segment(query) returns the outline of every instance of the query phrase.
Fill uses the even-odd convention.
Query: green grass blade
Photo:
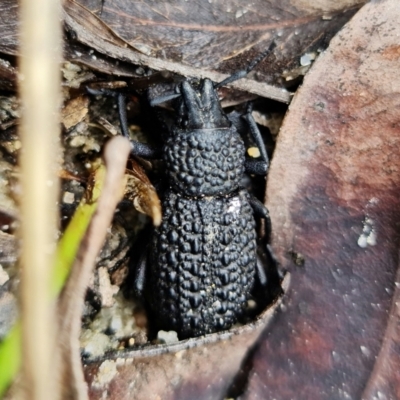
[[[18,321],[9,332],[5,339],[1,342],[0,347],[0,397],[2,397],[12,380],[15,376],[20,368],[21,358],[21,325],[19,321]]]
[[[93,215],[97,208],[97,203],[104,182],[105,170],[105,166],[100,166],[96,171],[94,186],[92,188],[90,200],[81,202],[77,209],[57,247],[55,265],[53,277],[51,284],[53,288],[51,292],[54,297],[58,296],[65,283],[77,254],[82,240],[87,230]]]
[[[95,171],[94,184],[88,196],[90,196],[89,200],[82,200],[74,214],[57,247],[54,271],[51,283],[51,292],[54,299],[59,295],[68,277],[84,236],[90,223],[91,219],[97,208],[97,202],[103,186],[106,171],[103,164]],[[20,369],[22,357],[21,344],[21,339],[22,333],[20,320],[18,320],[0,344],[0,398],[2,398],[13,379]]]

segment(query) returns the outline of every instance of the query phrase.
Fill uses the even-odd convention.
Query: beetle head
[[[181,83],[178,89],[181,94],[174,102],[174,107],[177,114],[178,124],[180,128],[185,130],[198,129],[230,128],[231,124],[223,110],[220,104],[218,93],[212,81],[208,79],[203,79],[199,85],[192,84],[185,80]]]

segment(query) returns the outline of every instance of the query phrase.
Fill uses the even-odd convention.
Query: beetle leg
[[[172,92],[161,96],[150,99],[149,102],[150,106],[154,107],[160,104],[162,104],[179,97],[181,96],[181,93]]]
[[[265,220],[265,239],[268,244],[269,242],[271,231],[271,222],[268,209],[265,207],[263,203],[253,196],[249,195],[248,199],[250,204],[253,209],[255,215]]]
[[[248,103],[247,108],[246,114],[244,117],[247,122],[252,136],[260,152],[261,159],[265,164],[265,169],[268,170],[269,166],[269,158],[266,150],[265,145],[258,127],[252,115],[253,106],[252,103]]]
[[[245,171],[249,174],[259,175],[263,175],[265,176],[268,170],[268,165],[265,161],[261,160],[257,160],[246,158],[245,163]]]
[[[263,203],[253,196],[249,194],[249,202],[253,209],[254,214],[258,217],[264,219],[265,223],[264,227],[265,233],[264,243],[266,243],[266,251],[268,259],[268,265],[274,266],[278,265],[275,257],[269,244],[268,245],[269,241],[271,232],[271,223],[268,209],[264,205]],[[267,275],[263,265],[262,266],[261,260],[257,259],[256,270],[257,275],[259,282],[262,286],[266,286],[268,281]]]
[[[147,248],[140,257],[137,265],[136,268],[134,279],[134,285],[135,293],[140,297],[142,296],[144,288],[145,282],[146,273],[147,261]]]
[[[129,128],[128,125],[126,109],[126,98],[124,94],[119,93],[117,99],[118,108],[120,124],[122,133],[126,138],[130,140]]]
[[[268,166],[269,164],[269,160],[265,145],[258,127],[256,123],[252,114],[253,109],[253,105],[250,101],[247,106],[246,114],[244,117],[248,123],[250,131],[259,149],[261,156],[262,160],[266,162]]]
[[[269,243],[266,246],[267,250],[267,254],[269,259],[269,265],[273,265],[276,267],[275,270],[276,273],[279,279],[281,280],[284,278],[285,272],[280,265]]]
[[[260,284],[265,287],[267,284],[267,278],[265,270],[261,260],[257,256],[256,267],[256,273]]]
[[[155,148],[146,144],[131,140],[130,137],[128,124],[126,110],[126,98],[124,94],[119,93],[117,98],[119,115],[121,130],[123,135],[130,140],[132,148],[132,155],[148,159],[154,159],[161,158],[161,149]]]
[[[274,266],[273,271],[273,275],[278,277],[282,281],[284,274],[279,265],[279,263],[269,243],[270,239],[271,231],[271,222],[268,209],[264,205],[263,203],[253,196],[249,194],[248,196],[249,202],[253,209],[255,215],[265,220],[265,234],[266,252],[268,259],[268,265]],[[262,274],[260,274],[260,267],[265,275],[264,267],[260,264],[261,265],[257,265],[257,274],[260,282],[263,286]],[[265,278],[265,282],[267,282],[267,278]]]

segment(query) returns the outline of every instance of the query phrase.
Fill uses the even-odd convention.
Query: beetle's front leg
[[[131,140],[130,137],[128,124],[126,110],[126,98],[124,94],[119,93],[117,99],[119,116],[122,134],[130,140],[132,148],[132,155],[140,157],[147,159],[156,159],[161,158],[161,149],[155,148],[149,145],[135,141]]]
[[[245,168],[247,173],[259,175],[266,175],[269,167],[269,160],[267,152],[261,134],[252,114],[252,103],[248,103],[246,114],[243,118],[245,118],[247,122],[252,136],[260,152],[261,160],[252,160],[247,159],[245,163]]]

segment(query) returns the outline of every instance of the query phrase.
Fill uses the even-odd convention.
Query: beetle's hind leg
[[[267,243],[269,243],[271,234],[271,222],[268,209],[266,208],[262,202],[252,195],[250,193],[248,196],[249,202],[253,210],[255,216],[260,218],[264,220],[265,222],[265,234],[264,236]]]
[[[141,255],[138,261],[135,269],[134,278],[134,290],[135,294],[139,297],[142,297],[143,295],[145,284],[146,276],[146,272],[148,261],[148,249],[146,248]]]
[[[255,216],[263,220],[264,220],[264,232],[263,243],[265,243],[265,251],[267,259],[267,273],[264,269],[264,266],[262,265],[261,260],[258,260],[257,265],[257,277],[260,284],[265,287],[270,283],[273,283],[269,281],[279,282],[283,278],[283,274],[280,269],[279,264],[269,243],[271,235],[271,222],[269,212],[262,202],[253,196],[249,194],[248,196],[249,202],[253,210]]]
[[[261,201],[251,195],[250,195],[249,202],[253,209],[255,215],[260,218],[264,220],[265,223],[264,228],[264,238],[267,256],[268,256],[268,264],[275,267],[274,268],[279,276],[279,280],[283,278],[283,274],[279,266],[279,263],[270,245],[271,235],[271,222],[269,212],[268,210]]]

